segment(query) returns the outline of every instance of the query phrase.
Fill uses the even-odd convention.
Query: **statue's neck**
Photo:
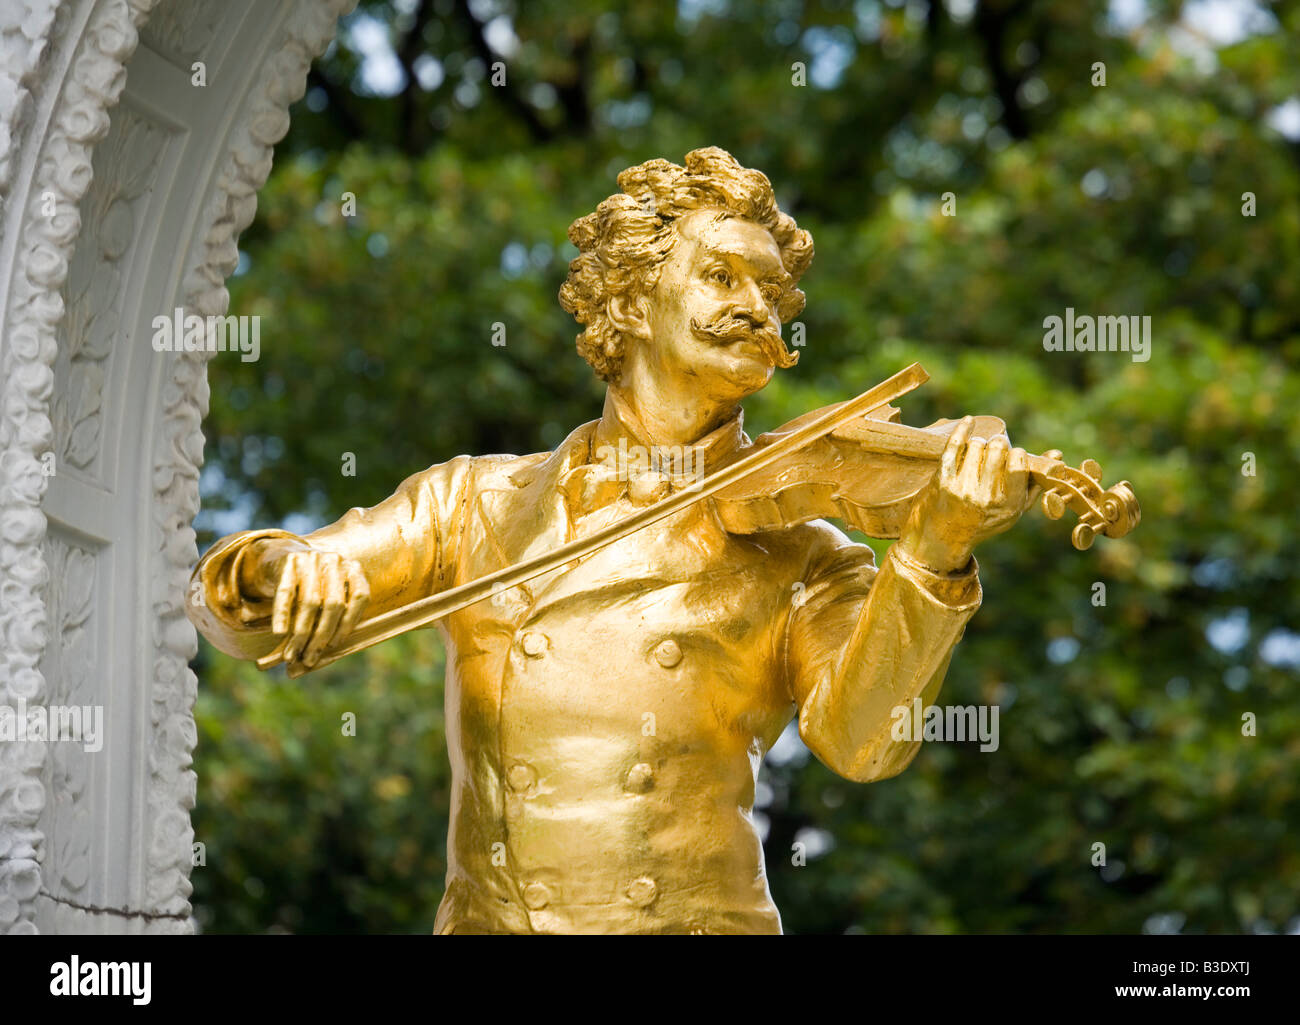
[[[639,446],[651,450],[697,448],[703,460],[710,464],[725,458],[744,444],[743,413],[738,403],[729,410],[721,409],[712,411],[710,416],[676,418],[665,416],[663,407],[638,402],[626,391],[611,385],[607,392],[603,413],[593,438],[593,450],[605,445],[618,446],[621,439],[626,439],[627,446]]]
[[[602,421],[612,428],[620,428],[639,444],[650,446],[692,446],[741,414],[739,403],[721,404],[707,402],[675,392],[670,396],[655,393],[653,389],[640,388],[635,391],[612,384],[607,391]]]

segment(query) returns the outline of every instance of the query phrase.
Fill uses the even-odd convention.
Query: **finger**
[[[979,485],[987,444],[984,439],[976,437],[970,439],[967,443],[965,457],[960,469],[957,482],[962,491],[967,495],[978,494]]]
[[[993,504],[1001,504],[1006,500],[1008,488],[1008,461],[1010,450],[1009,441],[1005,435],[997,435],[987,443],[981,475],[989,498]]]
[[[272,632],[278,636],[283,636],[289,632],[294,601],[298,588],[298,579],[295,556],[289,556],[284,561],[279,584],[275,595],[272,618]]]
[[[298,606],[294,619],[291,638],[285,654],[286,661],[293,661],[305,647],[309,640],[321,606],[322,594],[321,576],[318,564],[313,560],[300,571],[300,582]]]
[[[954,477],[963,463],[967,445],[974,423],[973,417],[967,416],[961,420],[953,431],[941,456],[940,472],[941,480],[948,481]]]
[[[327,644],[332,638],[345,609],[346,597],[346,587],[345,578],[338,559],[331,559],[322,565],[322,599],[321,610],[311,638],[305,649],[303,660],[306,665],[314,666]]]
[[[1024,498],[1021,509],[1028,509],[1037,501],[1043,488],[1032,476],[1029,469],[1029,456],[1025,449],[1016,447],[1011,449],[1009,460],[1009,479],[1008,486],[1012,493],[1019,493],[1023,488]]]
[[[347,608],[336,632],[336,639],[341,642],[351,635],[369,601],[369,586],[364,574],[356,564],[352,563],[348,568],[348,603]]]

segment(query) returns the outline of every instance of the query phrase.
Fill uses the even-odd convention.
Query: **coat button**
[[[536,658],[541,656],[547,649],[548,640],[545,634],[534,631],[529,631],[522,636],[521,643],[522,649],[527,656]]]
[[[637,907],[644,908],[653,903],[657,894],[657,884],[648,877],[640,877],[632,882],[625,891],[630,902]]]
[[[532,767],[524,763],[517,763],[509,769],[507,776],[508,785],[513,791],[520,792],[528,791],[536,782],[536,774]]]
[[[627,776],[625,784],[626,790],[637,793],[645,793],[652,788],[654,781],[653,769],[648,763],[638,763],[632,767]]]
[[[533,882],[526,885],[522,892],[523,900],[527,908],[535,911],[546,907],[550,900],[550,893],[547,887],[539,882]]]
[[[666,639],[655,648],[654,655],[659,664],[665,668],[671,668],[675,666],[681,661],[682,653],[680,646],[673,639]]]

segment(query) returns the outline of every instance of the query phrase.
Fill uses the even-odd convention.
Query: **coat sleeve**
[[[274,649],[279,639],[269,631],[273,600],[259,600],[240,591],[240,565],[256,541],[276,538],[297,542],[318,551],[333,552],[360,562],[372,592],[366,617],[450,587],[457,559],[464,505],[472,468],[472,458],[462,456],[409,477],[392,496],[371,508],[353,508],[337,521],[303,537],[281,530],[244,531],[222,539],[203,556],[192,574],[188,612],[193,622],[216,648],[237,658],[256,659]]]
[[[918,695],[926,705],[936,699],[955,647],[982,599],[975,558],[964,571],[950,575],[936,574],[904,557],[894,545],[877,570],[871,548],[851,543],[836,531],[839,542],[814,560],[801,601],[787,619],[786,654],[802,739],[820,760],[838,774],[861,783],[884,779],[902,772],[918,753],[920,741],[899,741],[891,737],[895,707],[909,707]]]

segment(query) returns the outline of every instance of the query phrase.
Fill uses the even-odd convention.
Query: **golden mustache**
[[[718,342],[730,342],[742,339],[752,340],[758,344],[763,355],[770,364],[783,369],[794,366],[798,362],[799,354],[788,350],[778,332],[764,328],[756,328],[748,322],[734,317],[725,316],[705,325],[697,318],[692,318],[690,324],[694,332]]]

